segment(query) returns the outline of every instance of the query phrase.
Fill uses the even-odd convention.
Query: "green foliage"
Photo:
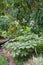
[[[0,65],[9,65],[8,62],[5,57],[4,57],[0,55]]]
[[[13,38],[17,41],[15,42],[11,42],[9,41],[5,43],[4,47],[8,49],[11,53],[12,57],[24,57],[25,55],[25,58],[28,54],[30,57],[30,54],[34,53],[32,52],[36,53],[39,52],[37,53],[42,53],[43,49],[43,37],[41,37],[37,37],[40,36],[40,32],[42,36],[43,36],[43,33],[41,33],[43,29],[43,0],[0,0],[0,36],[6,37],[9,38]],[[30,27],[31,20],[35,21],[34,22],[34,23],[33,27],[32,24]],[[22,63],[20,64],[18,62],[18,65],[23,65]],[[36,35],[37,33],[38,35]],[[21,61],[23,61],[22,59]]]
[[[33,58],[28,60],[28,62],[25,62],[24,65],[32,64],[33,65],[39,65],[43,64],[43,57],[41,55],[37,57],[33,57]]]
[[[37,49],[38,53],[42,53],[43,55],[43,40],[40,40],[42,41],[38,44]]]
[[[0,29],[3,30],[7,31],[9,27],[12,20],[7,16],[0,16]]]
[[[16,42],[11,42],[9,41],[9,42],[5,43],[5,46],[11,52],[11,54],[13,57],[17,57],[19,56],[22,57],[22,56],[27,56],[28,54],[33,53],[33,52],[36,53],[35,50],[37,47],[39,48],[38,45],[40,45],[41,44],[41,40],[43,39],[41,37],[38,37],[38,35],[35,35],[35,34],[31,34],[32,35],[28,34],[28,35],[20,36],[15,39],[15,40],[18,40]],[[40,48],[42,48],[40,47]],[[43,44],[43,43],[42,43]],[[38,51],[39,51],[39,50]]]
[[[6,16],[4,15],[8,16],[8,19],[7,17],[8,20],[5,20],[7,21],[2,24],[2,23],[1,21],[0,27],[1,29],[1,27],[5,30],[7,30],[9,26],[9,21],[12,21],[12,20],[10,20],[12,18],[14,21],[15,18],[19,20],[20,22],[19,21],[20,24],[25,26],[29,26],[30,20],[34,20],[35,21],[35,25],[33,29],[33,31],[37,33],[37,32],[41,31],[39,29],[40,26],[42,29],[43,25],[43,1],[41,0],[37,1],[39,0],[17,0],[19,1],[15,0],[0,0],[0,16]],[[24,21],[23,23],[23,17],[26,21],[27,22]],[[0,17],[0,19],[2,22],[1,18],[3,17]],[[9,16],[11,17],[10,19]]]

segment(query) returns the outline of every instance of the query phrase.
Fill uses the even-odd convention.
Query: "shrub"
[[[11,42],[9,41],[7,43],[6,42],[4,46],[11,52],[11,54],[13,57],[18,57],[19,56],[22,57],[22,56],[27,56],[29,54],[33,53],[33,54],[36,53],[37,54],[37,51],[40,51],[41,52],[40,50],[42,47],[40,45],[43,45],[43,42],[42,42],[42,44],[41,44],[41,41],[43,41],[42,37],[38,37],[38,35],[35,35],[35,34],[28,34],[28,35],[20,36],[16,38],[15,40],[18,40],[16,42]],[[40,46],[40,47],[39,46]],[[42,49],[43,50],[43,49]]]

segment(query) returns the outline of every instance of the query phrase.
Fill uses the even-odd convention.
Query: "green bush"
[[[28,34],[29,35],[19,36],[19,37],[16,37],[16,39],[15,40],[18,40],[16,42],[11,42],[9,41],[7,43],[6,42],[4,46],[11,52],[11,54],[13,57],[17,57],[20,56],[21,58],[22,56],[27,56],[28,54],[30,54],[34,52],[34,53],[37,53],[37,51],[40,51],[41,52],[40,50],[42,48],[43,51],[43,48],[41,46],[40,49],[39,49],[39,45],[41,44],[41,45],[43,45],[43,42],[42,42],[42,44],[41,44],[41,41],[43,41],[42,37],[38,37],[38,35],[35,35],[35,34]],[[38,47],[38,48],[37,47]],[[39,49],[39,50],[38,49]]]
[[[12,19],[8,16],[0,16],[0,29],[6,31],[8,31],[8,29],[12,21]]]

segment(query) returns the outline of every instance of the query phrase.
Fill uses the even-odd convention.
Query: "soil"
[[[6,38],[2,37],[0,37],[0,44],[3,43],[4,43],[8,40]]]

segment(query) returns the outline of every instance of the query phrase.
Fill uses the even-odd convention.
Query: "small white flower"
[[[19,24],[18,20],[15,20],[14,22],[16,25],[17,27]]]
[[[34,20],[31,20],[30,23],[31,26],[34,26]]]
[[[24,23],[28,22],[24,19],[26,18],[23,18],[23,23]]]

